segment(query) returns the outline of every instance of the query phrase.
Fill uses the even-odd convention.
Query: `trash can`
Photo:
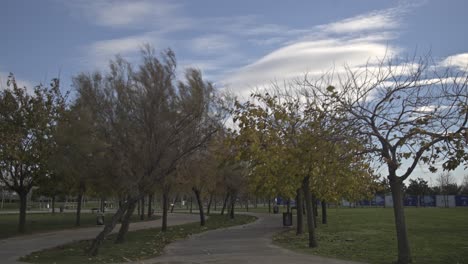
[[[292,226],[292,213],[290,212],[287,212],[283,213],[283,226]]]
[[[273,208],[273,212],[274,214],[278,214],[279,212],[279,207],[275,205]]]
[[[99,225],[104,225],[104,214],[102,213],[98,213],[96,219],[96,224]]]
[[[64,211],[64,206],[63,205],[59,207],[60,211],[60,213],[63,213]]]

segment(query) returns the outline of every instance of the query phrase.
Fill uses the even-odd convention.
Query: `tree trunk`
[[[221,215],[223,215],[227,205],[227,201],[228,201],[230,195],[229,192],[226,194],[225,200],[224,198],[223,206],[221,211]]]
[[[105,211],[104,204],[104,198],[101,198],[100,201],[100,211],[103,212]]]
[[[314,227],[317,228],[317,223],[318,211],[316,198],[313,194],[311,197],[312,197],[312,204],[314,220]]]
[[[52,214],[55,214],[55,202],[56,196],[54,195],[52,195]]]
[[[27,196],[28,192],[25,190],[21,192],[17,192],[20,199],[20,208],[19,221],[18,232],[20,233],[24,233],[25,231],[26,216],[27,204]]]
[[[398,249],[398,264],[406,264],[411,262],[411,257],[408,237],[407,232],[404,210],[403,201],[402,181],[395,176],[389,176],[390,184],[392,193],[394,214],[396,228]]]
[[[197,188],[193,187],[192,189],[195,194],[196,199],[198,204],[200,217],[200,224],[201,226],[205,226],[205,218],[202,201],[201,198],[200,192]]]
[[[190,196],[190,208],[189,211],[191,215],[193,212],[193,198],[194,197]]]
[[[207,215],[211,214],[210,213],[210,209],[212,204],[214,194],[213,196],[213,193],[210,193],[210,196],[209,201],[207,207]]]
[[[77,200],[77,204],[76,217],[75,226],[80,226],[82,204],[83,196],[83,190],[80,190],[78,196]]]
[[[133,215],[136,205],[137,202],[136,201],[130,204],[129,204],[126,212],[122,220],[121,226],[117,235],[117,237],[115,241],[116,244],[123,243],[125,240],[125,235],[128,233],[131,217]]]
[[[153,194],[149,194],[148,199],[148,209],[147,214],[148,218],[151,218],[153,215],[152,206]]]
[[[271,213],[271,200],[269,197],[268,202],[268,212]]]
[[[229,217],[230,219],[234,219],[235,216],[234,213],[236,199],[237,197],[236,192],[233,192],[231,195],[231,203]]]
[[[92,256],[96,256],[98,253],[99,248],[102,243],[107,235],[112,231],[119,220],[123,215],[126,211],[129,206],[130,201],[128,199],[128,201],[118,208],[117,212],[114,214],[111,220],[108,224],[106,224],[104,228],[96,237],[93,241],[92,244],[88,250],[88,254]]]
[[[318,246],[316,238],[315,229],[313,210],[312,203],[312,196],[309,187],[309,181],[310,177],[308,176],[304,178],[302,188],[303,188],[305,204],[306,206],[307,222],[309,237],[309,248],[313,248]]]
[[[323,200],[321,201],[322,213],[322,224],[327,224],[327,205],[325,200]]]
[[[214,209],[216,212],[217,208],[217,196],[215,196],[214,199]]]
[[[307,211],[306,208],[306,204],[307,203],[303,202],[303,206],[302,211],[303,215],[306,215]],[[305,197],[302,198],[305,199]]]
[[[296,235],[300,235],[303,234],[303,222],[302,205],[303,201],[302,196],[302,192],[300,187],[299,189],[297,189],[296,203],[297,213],[297,220]]]
[[[167,229],[167,224],[168,206],[168,190],[164,190],[163,192],[162,207],[163,207],[162,224],[161,231],[165,232]]]
[[[140,220],[144,220],[145,215],[144,210],[145,212],[144,208],[145,210],[145,195],[143,195],[141,199],[141,209]]]
[[[137,205],[137,214],[140,215],[141,215],[141,200],[138,200]]]
[[[246,211],[249,212],[249,200],[247,197],[246,202]]]

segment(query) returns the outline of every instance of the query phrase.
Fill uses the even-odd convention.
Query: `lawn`
[[[319,247],[315,249],[307,249],[307,235],[296,237],[294,229],[278,234],[274,237],[274,242],[281,246],[302,252],[335,258],[373,263],[391,263],[397,259],[397,251],[396,236],[393,217],[393,210],[389,208],[366,208],[362,209],[329,209],[329,225],[320,225],[317,230]],[[405,208],[409,235],[409,239],[414,263],[468,263],[468,208]]]
[[[122,244],[114,244],[115,235],[109,236],[103,244],[97,257],[90,257],[85,254],[85,250],[90,244],[90,240],[76,242],[62,246],[33,253],[20,259],[21,261],[37,263],[116,263],[134,261],[155,257],[161,254],[166,245],[175,240],[182,239],[194,234],[209,230],[244,224],[254,221],[256,217],[245,215],[236,215],[235,220],[230,220],[228,217],[219,215],[211,215],[206,222],[206,226],[202,228],[198,222],[177,226],[169,227],[166,232],[161,232],[159,228],[150,229],[128,232],[126,242]]]
[[[26,219],[26,234],[65,229],[75,228],[75,221],[76,213],[34,213],[32,214],[27,214]],[[0,214],[0,239],[20,235],[17,231],[18,228],[19,214]],[[96,214],[84,213],[81,216],[81,227],[87,227],[96,226]],[[108,213],[104,218],[106,222],[110,221],[112,214]],[[139,217],[135,214],[132,218],[132,222],[139,221]],[[152,217],[153,220],[158,218]]]

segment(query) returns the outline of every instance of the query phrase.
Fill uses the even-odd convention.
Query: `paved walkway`
[[[283,229],[280,215],[254,214],[259,218],[256,222],[246,225],[211,231],[195,235],[188,239],[175,242],[166,247],[164,256],[142,261],[136,263],[173,264],[180,264],[217,263],[221,264],[248,263],[257,263],[282,264],[286,263],[309,264],[347,264],[356,263],[297,253],[289,250],[278,247],[272,244],[271,239],[272,235]],[[15,261],[20,257],[35,251],[56,246],[74,241],[93,238],[103,227],[86,228],[60,231],[23,236],[0,240],[0,263],[22,263]],[[169,214],[169,225],[176,225],[198,221],[198,215],[178,214]],[[146,229],[160,226],[162,220],[158,220],[131,224],[130,230]],[[114,231],[119,230],[117,225]]]
[[[344,261],[297,253],[276,246],[272,244],[271,236],[283,229],[280,215],[253,214],[260,218],[255,222],[247,225],[210,231],[193,236],[189,239],[175,242],[166,247],[164,256],[139,262],[137,263],[178,264],[217,263],[221,264],[248,263],[254,263],[283,264],[287,263],[308,264],[322,263],[327,264],[334,264],[357,263],[355,262]]]
[[[54,247],[74,241],[94,238],[102,229],[104,227],[93,227],[89,228],[84,228],[68,230],[50,232],[16,237],[0,240],[0,263],[4,264],[17,263],[24,263],[16,261],[19,257],[24,256],[32,252],[48,248]],[[168,214],[168,225],[177,225],[199,221],[199,215],[179,214]],[[130,224],[130,230],[135,230],[152,228],[161,226],[161,219],[158,220],[134,223]],[[120,225],[118,225],[114,228],[114,232],[118,231]]]

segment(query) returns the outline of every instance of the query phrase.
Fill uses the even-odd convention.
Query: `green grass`
[[[367,209],[329,209],[328,225],[319,225],[317,231],[319,248],[311,249],[307,247],[307,235],[295,236],[295,228],[274,236],[274,242],[281,246],[302,252],[329,257],[373,263],[391,263],[397,259],[397,250],[396,235],[393,217],[393,210],[388,208],[371,208]],[[468,263],[468,208],[452,208],[448,209],[434,208],[405,208],[410,244],[413,259],[413,263],[448,263],[452,264],[461,263]]]
[[[125,244],[114,244],[115,235],[109,236],[103,244],[97,257],[90,257],[85,254],[85,249],[89,247],[90,241],[84,241],[76,242],[62,246],[33,253],[20,259],[22,261],[36,263],[109,263],[135,261],[150,258],[160,255],[166,245],[175,240],[182,239],[194,234],[209,230],[244,224],[255,221],[256,217],[245,215],[237,215],[233,221],[224,216],[216,215],[211,215],[208,219],[205,227],[201,227],[198,222],[168,228],[167,232],[161,232],[159,228],[149,229],[130,232],[127,235]]]
[[[75,228],[75,221],[76,213],[35,213],[33,214],[27,214],[26,219],[26,234],[66,229]],[[0,239],[20,235],[17,231],[18,228],[19,214],[0,214]],[[96,226],[96,214],[86,213],[81,213],[81,227],[87,227]],[[104,218],[105,222],[110,221],[112,214],[106,214]],[[135,214],[132,218],[132,222],[139,221],[139,217]],[[151,220],[157,219],[154,216]]]

